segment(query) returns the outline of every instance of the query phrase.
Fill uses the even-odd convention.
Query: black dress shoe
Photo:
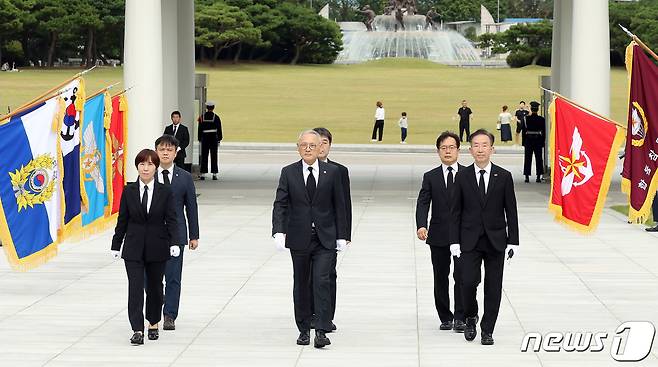
[[[136,345],[140,345],[144,344],[144,337],[143,332],[139,331],[135,331],[133,335],[130,340],[131,344]]]
[[[466,319],[466,323],[464,332],[465,340],[469,341],[473,341],[475,338],[477,334],[476,328],[477,320],[475,317],[471,317]]]
[[[524,181],[525,183],[529,183],[529,176],[525,176],[525,180]]]
[[[168,316],[164,316],[163,329],[163,330],[167,330],[170,331],[175,330],[175,320]]]
[[[325,332],[320,330],[316,330],[316,335],[314,341],[314,347],[317,348],[322,348],[326,346],[331,344],[331,343],[328,337],[326,337]]]
[[[481,338],[481,344],[484,345],[492,345],[494,344],[494,340],[492,336],[492,334],[483,332]]]
[[[218,178],[216,174],[213,174],[212,179],[213,180],[218,180]]]
[[[310,325],[310,329],[315,329],[316,327],[316,320],[314,316],[311,320]]]
[[[658,232],[658,225],[657,225],[654,227],[645,228],[645,231],[650,232]]]
[[[205,180],[205,178],[202,174],[199,178],[199,180]]]
[[[337,328],[335,324],[334,324],[332,320],[331,325],[331,330],[332,332],[337,330]]]
[[[453,328],[453,322],[451,321],[445,321],[447,322],[442,322],[440,325],[440,330],[452,330]]]
[[[460,320],[455,320],[453,330],[458,333],[463,333],[465,330],[465,325],[464,321]]]
[[[309,345],[310,343],[310,331],[302,331],[299,336],[296,342],[298,346],[299,345]]]
[[[148,339],[151,340],[158,340],[159,336],[159,332],[157,328],[155,329],[148,329]]]
[[[536,182],[537,183],[541,183],[541,179],[540,176],[537,176],[535,183]]]

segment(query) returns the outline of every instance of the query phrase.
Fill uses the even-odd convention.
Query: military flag
[[[112,180],[111,209],[110,214],[115,216],[118,212],[121,196],[125,183],[125,163],[124,148],[127,141],[127,125],[128,103],[124,93],[112,97],[112,110],[111,121],[108,138],[111,144]]]

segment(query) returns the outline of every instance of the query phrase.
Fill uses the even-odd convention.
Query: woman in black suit
[[[177,257],[180,253],[180,248],[172,243],[177,229],[173,195],[168,187],[153,180],[160,160],[155,150],[143,149],[135,159],[135,165],[138,169],[139,179],[125,186],[121,199],[119,212],[111,249],[113,256],[117,259],[123,242],[123,250],[121,256],[124,260],[128,279],[129,294],[128,299],[128,311],[130,323],[134,333],[130,341],[134,345],[144,344],[144,316],[143,312],[144,300],[145,274],[147,279],[146,290],[146,318],[149,322],[148,335],[149,340],[158,340],[158,324],[161,318],[163,303],[163,277],[167,260],[172,256]]]

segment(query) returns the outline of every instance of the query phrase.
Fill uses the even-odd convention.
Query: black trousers
[[[200,173],[208,173],[208,155],[210,155],[211,167],[211,173],[218,173],[218,151],[219,143],[214,139],[202,138],[201,145],[201,162]]]
[[[460,258],[462,275],[462,293],[464,309],[464,316],[467,318],[478,316],[477,288],[481,281],[481,266],[483,261],[485,270],[484,283],[484,313],[481,323],[481,329],[483,333],[493,333],[499,311],[501,300],[504,263],[504,252],[500,252],[493,248],[486,235],[482,235],[479,239],[476,248],[470,251],[462,253]]]
[[[333,321],[335,317],[336,304],[337,282],[337,272],[336,268],[337,264],[337,256],[334,256],[332,263],[330,277],[330,321]],[[309,285],[312,293],[313,291],[313,276],[311,275],[311,281]],[[311,309],[314,310],[314,297],[311,297]],[[314,314],[314,319],[317,320],[317,319]]]
[[[330,281],[332,264],[335,264],[336,249],[328,249],[322,246],[316,235],[312,235],[310,246],[304,250],[290,250],[293,264],[293,273],[294,282],[293,293],[295,320],[299,331],[310,331],[310,324],[314,313],[316,318],[316,330],[331,331],[331,296]],[[309,287],[312,278],[313,288]],[[310,303],[313,297],[313,309]]]
[[[658,194],[655,195],[652,204],[652,209],[653,221],[657,223],[658,223]]]
[[[543,175],[543,156],[542,152],[543,148],[538,145],[526,145],[524,148],[524,175],[529,176],[531,175],[532,156],[534,155],[536,164],[536,175]]]
[[[460,121],[459,124],[459,131],[460,141],[463,142],[464,140],[463,135],[465,132],[466,136],[466,141],[470,141],[470,121]]]
[[[405,142],[404,141],[406,140],[408,132],[408,129],[406,128],[401,128],[401,141]]]
[[[378,139],[376,140],[381,141],[382,141],[383,136],[384,120],[376,120],[373,129],[372,136],[372,140]]]
[[[166,261],[160,262],[149,262],[124,260],[128,279],[128,314],[131,326],[133,331],[144,331],[144,292],[146,289],[146,318],[151,325],[157,324],[161,319],[163,303],[163,277],[166,265]],[[145,290],[145,275],[147,280]]]
[[[441,322],[446,322],[456,320],[464,321],[464,313],[462,297],[461,274],[460,260],[454,257],[455,263],[453,274],[454,284],[454,315],[450,310],[449,285],[449,277],[451,261],[452,257],[448,246],[444,247],[430,246],[434,277],[434,292],[435,306]]]

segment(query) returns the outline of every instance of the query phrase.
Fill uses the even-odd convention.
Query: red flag
[[[112,97],[112,113],[109,133],[111,142],[112,160],[112,185],[111,214],[118,213],[121,196],[125,183],[125,163],[124,148],[127,141],[127,120],[128,108],[127,101],[124,94]]]
[[[653,198],[658,188],[658,177],[655,173],[658,166],[658,124],[653,123],[658,117],[658,69],[647,56],[640,46],[633,42],[627,47],[626,56],[626,62],[629,78],[628,123],[624,165],[622,175],[622,191],[629,195],[629,220],[644,222],[650,211]]]
[[[555,214],[557,220],[564,222],[570,227],[585,232],[593,231],[597,226],[609,187],[615,165],[616,153],[623,141],[623,130],[613,122],[575,105],[557,96],[551,106],[552,122],[550,144],[552,176],[552,184],[549,205],[549,210]]]

